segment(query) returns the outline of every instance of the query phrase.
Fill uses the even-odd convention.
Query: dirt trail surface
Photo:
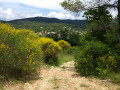
[[[82,77],[75,72],[74,66],[74,62],[72,61],[70,62],[65,63],[59,67],[57,67],[45,68],[45,67],[41,69],[41,73],[40,75],[41,79],[36,80],[25,83],[21,85],[22,84],[9,85],[5,85],[5,89],[8,90],[116,90],[120,87],[111,83],[106,80],[101,80],[93,78],[88,78]]]

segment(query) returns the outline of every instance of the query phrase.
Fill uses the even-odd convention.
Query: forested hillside
[[[17,29],[23,29],[23,28],[32,30],[36,32],[45,31],[52,32],[56,32],[60,30],[63,30],[65,27],[70,29],[73,30],[73,29],[77,31],[83,30],[86,29],[87,22],[85,21],[87,20],[61,20],[54,18],[39,17],[33,17],[35,18],[30,18],[20,19],[6,22],[8,23],[13,27],[15,27]]]

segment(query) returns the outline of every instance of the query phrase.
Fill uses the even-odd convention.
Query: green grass
[[[64,71],[67,67],[64,66],[61,67]]]
[[[52,84],[57,85],[61,79],[53,78],[51,81],[51,83],[54,83]]]
[[[74,61],[74,55],[72,54],[67,54],[63,52],[62,51],[59,55],[58,53],[58,61],[57,65],[53,62],[52,61],[54,60],[50,59],[51,61],[51,63],[45,63],[46,66],[47,64],[47,68],[51,68],[51,66],[52,66],[56,67],[61,65],[62,64],[70,61]],[[64,70],[64,67],[63,68]]]
[[[74,61],[74,55],[70,54],[60,53],[58,56],[59,65],[60,65],[67,62],[72,61]]]
[[[80,84],[80,87],[90,87],[88,85],[84,84]]]
[[[52,89],[59,89],[59,86],[57,86]]]
[[[110,79],[112,83],[114,83],[120,85],[120,73],[109,73],[106,78],[106,79]]]
[[[3,82],[0,81],[0,90],[4,90],[4,86]]]

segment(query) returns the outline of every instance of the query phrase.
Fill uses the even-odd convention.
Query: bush
[[[105,42],[108,46],[109,44],[109,47],[114,48],[117,43],[119,43],[119,41],[117,35],[117,29],[113,29],[111,30],[107,30],[105,36],[104,34],[105,39],[106,37]]]
[[[79,44],[79,38],[80,36],[78,32],[71,31],[69,34],[68,42],[72,45],[70,46],[78,46]]]
[[[55,41],[58,41],[60,39],[57,32],[53,33],[51,33],[46,35],[46,37],[51,38]]]
[[[76,47],[71,47],[67,49],[67,53],[70,54],[75,54],[79,52],[80,51],[80,47],[74,46]]]
[[[59,40],[57,43],[63,48],[61,49],[67,49],[72,46],[68,43],[68,42],[63,40]]]
[[[0,74],[2,74],[6,76],[8,76],[12,73],[19,75],[19,76],[25,73],[31,73],[36,70],[36,69],[40,67],[40,63],[42,59],[42,53],[41,49],[39,45],[41,44],[36,41],[40,38],[32,31],[28,30],[23,29],[25,30],[19,30],[11,29],[13,28],[8,25],[9,24],[4,24],[0,23]]]
[[[43,50],[45,61],[46,63],[53,62],[57,64],[58,60],[57,62],[57,55],[62,49],[57,42],[56,43],[53,39],[42,37],[41,37],[39,41],[40,43],[41,41],[42,52]],[[51,61],[52,60],[54,61]]]
[[[97,69],[96,67],[97,75],[99,75],[101,77],[105,77],[109,72],[114,71],[115,71],[117,63],[115,59],[111,54],[110,51],[109,53],[96,59],[97,61]]]
[[[103,44],[103,43],[91,41],[92,42],[90,42],[83,46],[82,50],[80,51],[79,52],[76,56],[75,65],[75,67],[80,74],[85,76],[92,75],[97,75],[102,76],[106,75],[109,71],[114,70],[116,67],[116,61],[112,55],[112,54],[109,53],[109,47],[108,49],[107,45]]]
[[[108,53],[108,49],[109,49],[106,44],[99,42],[95,41],[91,41],[87,43],[85,43],[87,44],[83,46],[82,49],[83,52],[81,56],[92,55],[94,59],[104,55],[107,53]]]
[[[92,35],[92,32],[88,31],[88,32],[80,36],[79,41],[79,45],[81,46],[85,45],[91,41],[98,41],[97,38]]]

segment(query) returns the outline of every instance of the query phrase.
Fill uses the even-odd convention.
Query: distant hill
[[[0,22],[3,22],[3,20],[0,20]]]
[[[85,30],[86,28],[87,23],[86,20],[60,20],[55,18],[39,17],[35,17],[33,18],[28,18],[20,19],[9,21],[4,21],[4,23],[9,23],[11,26],[16,28],[17,29],[28,29],[32,30],[36,32],[46,31],[51,32],[55,32],[66,29],[75,30],[79,31],[81,30]]]
[[[19,19],[10,21],[8,22],[21,21],[34,21],[38,22],[51,23],[63,23],[67,24],[80,25],[86,25],[87,24],[86,20],[72,20],[66,19],[68,20],[62,20],[55,18],[39,17],[32,17],[34,18],[29,18]]]

